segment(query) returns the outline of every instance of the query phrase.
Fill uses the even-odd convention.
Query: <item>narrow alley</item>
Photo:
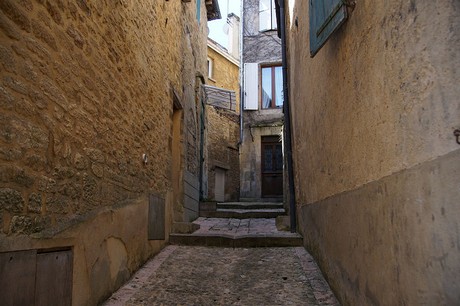
[[[200,217],[195,223],[201,227],[190,235],[185,234],[170,240],[190,246],[170,245],[149,261],[123,286],[106,301],[105,306],[137,305],[339,305],[311,255],[301,245],[301,238],[298,234],[277,230],[274,218],[248,219],[222,218],[206,218]],[[198,245],[215,245],[213,247]]]
[[[0,0],[0,306],[191,305],[231,305],[460,306],[460,0],[393,0]]]

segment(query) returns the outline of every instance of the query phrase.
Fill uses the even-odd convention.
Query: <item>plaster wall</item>
[[[349,19],[329,40],[314,58],[309,57],[309,2],[287,0],[289,74],[292,105],[293,143],[297,206],[299,214],[299,229],[305,237],[305,246],[313,252],[341,301],[346,305],[437,304],[454,305],[460,300],[458,284],[460,275],[458,255],[459,227],[458,192],[460,188],[459,159],[460,151],[452,131],[460,126],[460,86],[460,21],[460,3],[456,1],[356,1],[356,7],[350,10]]]
[[[176,176],[195,186],[198,175],[199,131],[197,117],[200,111],[199,75],[206,75],[206,8],[202,4],[200,24],[196,18],[196,2],[166,1],[75,1],[19,1],[1,0],[0,8],[0,252],[39,248],[71,247],[74,253],[73,274],[73,304],[78,305],[93,305],[98,303],[129,278],[133,271],[163,247],[168,239],[152,242],[147,240],[148,197],[152,193],[164,199],[166,207],[166,234],[170,231],[173,215],[181,214],[181,221],[198,216],[197,197],[190,213],[182,203],[183,213],[172,204],[172,123],[174,92],[182,110],[179,137],[181,168]],[[190,194],[181,186],[180,201]],[[141,161],[144,153],[149,157],[146,165]]]
[[[282,110],[280,109],[263,109],[256,111],[243,111],[243,140],[240,149],[240,182],[241,180],[240,194],[241,198],[248,199],[261,199],[262,195],[261,176],[261,136],[272,136],[279,135],[282,140],[282,128],[284,120]]]

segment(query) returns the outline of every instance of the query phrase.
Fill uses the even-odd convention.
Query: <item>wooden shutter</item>
[[[244,110],[258,110],[258,101],[259,101],[258,97],[259,89],[258,72],[259,68],[257,63],[245,63],[244,66]]]
[[[341,26],[347,17],[347,11],[345,6],[343,0],[309,0],[310,5],[309,9],[310,21],[310,53],[312,58],[321,48],[334,31]]]

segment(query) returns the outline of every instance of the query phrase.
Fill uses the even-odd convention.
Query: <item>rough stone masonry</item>
[[[204,75],[206,60],[206,8],[202,5],[200,22],[196,17],[196,1],[129,1],[1,0],[0,6],[0,252],[67,247],[73,250],[73,301],[76,305],[95,304],[120,285],[142,263],[164,245],[164,241],[146,242],[148,195],[152,193],[165,200],[167,228],[172,220],[171,153],[173,94],[177,96],[183,116],[183,133],[189,136],[181,154],[188,156],[182,167],[196,170],[198,141],[197,116],[197,75]],[[149,163],[142,163],[142,154],[148,154]]]

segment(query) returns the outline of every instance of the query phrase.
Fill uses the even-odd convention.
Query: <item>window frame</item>
[[[207,78],[214,81],[214,59],[210,57],[207,57],[207,67],[208,69],[207,74]]]
[[[276,105],[276,77],[275,79],[276,74],[275,69],[278,67],[282,69],[282,64],[280,63],[272,63],[268,64],[260,64],[259,74],[260,76],[259,80],[259,84],[260,92],[259,90],[260,104],[260,109],[262,110],[277,109],[282,109],[284,104],[284,97],[283,88],[281,88],[281,94],[283,99],[283,103],[280,105]],[[271,87],[272,99],[270,107],[264,107],[263,102],[263,90],[264,92],[263,83],[263,72],[262,72],[264,68],[271,68]],[[281,86],[283,82],[283,77],[281,74]]]

